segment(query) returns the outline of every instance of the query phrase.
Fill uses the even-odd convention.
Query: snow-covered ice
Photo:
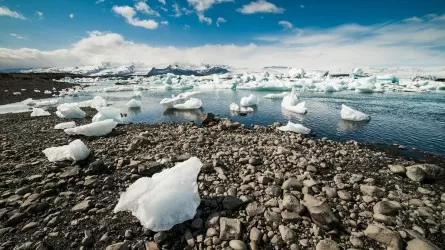
[[[190,98],[190,99],[183,103],[173,105],[174,108],[177,109],[186,110],[197,109],[201,108],[202,104],[202,102],[200,99],[196,98]]]
[[[76,123],[73,121],[69,122],[60,123],[55,125],[54,129],[58,129],[63,130],[68,128],[72,128],[76,127]]]
[[[169,169],[165,169],[161,172],[153,175],[151,178],[147,177],[143,177],[139,179],[127,188],[126,192],[121,195],[118,203],[114,209],[115,213],[122,211],[130,211],[141,223],[145,227],[153,231],[165,231],[170,229],[175,225],[194,218],[196,210],[200,203],[200,197],[198,192],[197,177],[202,166],[201,162],[197,157],[193,157],[188,160],[178,164],[174,167]]]
[[[113,128],[115,128],[118,123],[111,119],[95,122],[85,125],[72,128],[65,129],[64,132],[70,135],[75,135],[80,134],[78,135],[93,136],[102,136],[107,134],[111,132]]]
[[[106,120],[111,119],[119,123],[120,123],[123,121],[121,116],[121,112],[119,109],[111,107],[100,107],[102,108],[97,108],[98,112],[92,119],[92,123]]]
[[[342,103],[341,113],[341,117],[343,120],[356,121],[365,121],[370,120],[370,116],[359,111],[351,108],[343,104]]]
[[[245,107],[254,106],[259,104],[259,100],[255,95],[251,94],[250,95],[245,97],[241,98],[240,103],[241,106]]]
[[[77,103],[66,103],[62,104],[57,107],[56,115],[60,118],[64,118],[77,119],[84,118],[86,114],[83,110],[78,107]]]
[[[268,94],[264,96],[264,98],[269,99],[279,99],[284,98],[287,94],[288,96],[289,92],[281,92],[283,93],[275,94]]]
[[[126,102],[126,106],[130,108],[140,108],[141,106],[141,101],[135,100],[136,99],[131,99],[127,104]]]
[[[51,115],[50,114],[49,112],[44,110],[45,109],[39,108],[33,108],[33,110],[30,115],[32,117],[47,116]]]
[[[278,127],[279,130],[287,132],[294,132],[304,134],[308,134],[312,131],[310,129],[306,127],[301,124],[297,123],[293,123],[289,121],[285,126]]]
[[[65,160],[78,161],[83,160],[87,158],[90,152],[86,145],[81,141],[82,140],[77,139],[66,145],[58,147],[54,147],[46,148],[43,152],[50,162],[64,161]]]

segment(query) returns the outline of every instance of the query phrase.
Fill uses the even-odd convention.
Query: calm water
[[[120,108],[129,115],[129,121],[154,123],[159,122],[176,122],[191,121],[200,122],[202,113],[212,112],[222,117],[229,117],[234,121],[238,121],[247,125],[253,124],[270,125],[277,121],[285,123],[289,120],[293,122],[299,122],[315,131],[318,137],[325,137],[338,140],[353,140],[372,143],[381,143],[390,145],[395,143],[433,153],[445,155],[445,93],[401,93],[361,94],[350,92],[324,93],[302,93],[300,99],[305,102],[309,112],[305,115],[300,115],[287,112],[281,109],[281,100],[275,100],[265,99],[261,97],[272,92],[261,92],[222,90],[204,91],[196,97],[203,101],[203,110],[191,111],[181,111],[171,110],[165,111],[159,103],[161,99],[181,92],[148,90],[142,92],[142,108],[138,110],[128,110],[125,105],[131,98],[131,92],[98,93],[87,93],[78,97],[67,97],[60,100],[67,102],[79,101],[90,99],[97,94],[113,102],[113,106]],[[260,103],[253,113],[243,117],[232,114],[229,109],[229,105],[233,102],[239,103],[240,98],[254,92],[260,99]],[[342,121],[340,117],[340,108],[343,103],[370,115],[372,119],[367,123],[358,123]]]

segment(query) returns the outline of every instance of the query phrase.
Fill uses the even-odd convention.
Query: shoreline
[[[199,127],[191,123],[177,124],[152,124],[136,123],[117,126],[111,134],[101,137],[68,136],[64,132],[52,129],[56,123],[68,121],[54,116],[29,118],[29,113],[0,115],[1,173],[0,227],[1,250],[23,245],[69,249],[89,248],[102,249],[116,243],[142,249],[147,245],[170,249],[183,249],[188,246],[212,249],[223,249],[233,244],[248,245],[253,249],[298,249],[312,248],[331,239],[341,248],[364,248],[385,249],[390,243],[385,243],[382,237],[389,237],[403,247],[415,238],[427,242],[420,233],[439,248],[445,248],[445,176],[439,180],[412,181],[401,172],[395,173],[389,165],[405,166],[400,169],[424,162],[420,160],[412,160],[383,151],[374,150],[363,144],[355,142],[342,143],[326,139],[314,139],[296,134],[277,131],[274,126],[247,128],[222,120],[209,126]],[[169,231],[158,233],[145,230],[129,212],[112,213],[121,193],[137,179],[171,167],[191,156],[197,156],[204,164],[198,177],[198,184],[201,202],[195,219],[178,224]],[[45,148],[67,144],[75,139],[81,139],[91,151],[88,159],[73,164],[69,162],[50,163],[41,151]],[[307,205],[308,194],[323,202],[332,211],[328,214],[338,222],[331,225],[314,215]],[[224,239],[224,229],[221,224],[225,216],[240,222],[239,235]],[[370,234],[368,227],[385,224],[383,233]],[[77,125],[89,123],[94,112],[87,109],[87,118],[75,121]],[[444,159],[433,162],[444,171]],[[372,186],[373,193],[363,190],[362,186]],[[282,205],[291,196],[292,205]],[[378,212],[382,205],[391,210]]]

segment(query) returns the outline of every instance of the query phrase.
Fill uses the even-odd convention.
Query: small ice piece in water
[[[284,98],[287,94],[288,96],[289,92],[283,92],[279,94],[268,94],[264,96],[264,98],[269,99],[279,99]]]
[[[44,110],[45,109],[39,108],[33,108],[33,110],[30,115],[32,117],[47,116],[51,115],[50,114],[49,112]]]
[[[304,134],[309,134],[311,130],[310,129],[306,127],[301,124],[295,123],[293,123],[289,121],[286,126],[284,126],[278,127],[279,130],[288,132],[294,132]]]
[[[178,164],[174,167],[169,169],[165,169],[161,172],[153,175],[151,178],[147,177],[142,177],[129,186],[125,192],[121,194],[119,201],[114,210],[115,213],[122,211],[130,211],[141,223],[145,227],[153,231],[165,231],[170,229],[175,225],[194,218],[196,210],[200,203],[200,197],[198,192],[197,177],[202,166],[201,162],[197,157],[193,157],[188,160]]]
[[[241,111],[240,110],[240,108],[238,104],[234,103],[233,102],[230,106],[230,111],[237,112]]]
[[[141,102],[134,99],[131,99],[127,104],[126,102],[126,106],[128,106],[130,108],[140,108],[141,106]]]
[[[59,129],[63,130],[68,128],[72,128],[76,127],[76,123],[73,121],[69,122],[60,123],[55,125],[54,129]]]
[[[343,120],[356,121],[365,121],[370,120],[370,116],[359,111],[353,109],[343,104],[342,105],[341,113],[341,117]]]
[[[88,136],[102,136],[107,134],[111,132],[113,128],[115,128],[117,124],[117,122],[111,119],[110,119],[102,121],[96,122],[95,122],[85,125],[72,128],[65,129],[64,132],[70,135],[76,135],[78,134]]]
[[[31,98],[29,98],[21,102],[25,105],[30,106],[34,106],[36,103],[36,101]]]
[[[62,104],[57,107],[56,115],[60,118],[80,119],[85,117],[85,112],[77,106],[77,103],[64,103],[66,104]]]
[[[298,101],[298,96],[295,88],[292,88],[292,92],[285,96],[284,95],[281,106],[284,108],[284,107],[293,106],[297,105]]]
[[[259,100],[255,95],[251,94],[249,96],[241,98],[240,105],[244,107],[253,106],[258,105],[259,104]]]
[[[58,147],[54,147],[46,148],[43,152],[50,162],[64,161],[65,160],[78,161],[83,160],[87,158],[90,152],[86,145],[81,141],[82,140],[77,139],[66,145]]]
[[[117,122],[120,123],[122,122],[122,119],[120,110],[116,108],[110,107],[100,107],[102,108],[97,108],[98,112],[92,119],[93,124],[95,122],[103,121],[108,119],[112,119]]]
[[[201,108],[202,104],[202,102],[200,99],[196,98],[191,98],[185,102],[181,104],[176,104],[172,106],[176,109],[187,110],[197,109]]]
[[[250,112],[254,112],[254,109],[251,107],[241,107],[240,110],[240,112],[245,113]]]
[[[297,104],[298,105],[292,106],[282,106],[282,108],[283,108],[294,113],[302,114],[306,114],[307,113],[307,109],[305,105],[305,101],[302,102]]]
[[[13,92],[13,95],[21,95],[21,92]]]

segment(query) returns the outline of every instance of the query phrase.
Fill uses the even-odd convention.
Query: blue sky
[[[18,0],[0,0],[0,68],[20,66],[48,66],[97,63],[102,60],[114,60],[122,63],[133,62],[152,64],[158,62],[166,63],[183,60],[190,63],[217,63],[244,66],[255,63],[259,66],[274,64],[306,64],[310,67],[326,67],[337,63],[342,67],[348,67],[347,58],[336,61],[335,57],[345,57],[345,51],[354,51],[349,64],[362,63],[367,66],[410,66],[417,64],[428,66],[444,66],[445,34],[445,0],[426,0],[422,1],[406,0],[402,3],[398,0],[353,1],[247,0],[105,0],[50,0],[40,1]],[[115,46],[115,52],[122,51],[122,55],[106,55],[110,52],[99,49],[95,52],[93,48],[105,46]],[[404,58],[388,61],[383,55],[379,58],[375,54],[388,54],[392,59],[397,53]],[[213,50],[226,53],[215,58],[204,54]],[[89,60],[75,57],[74,52],[93,58]],[[407,55],[401,55],[407,50],[412,51]],[[125,55],[125,51],[136,56]],[[291,56],[299,58],[293,62]],[[388,53],[394,47],[398,49]]]

